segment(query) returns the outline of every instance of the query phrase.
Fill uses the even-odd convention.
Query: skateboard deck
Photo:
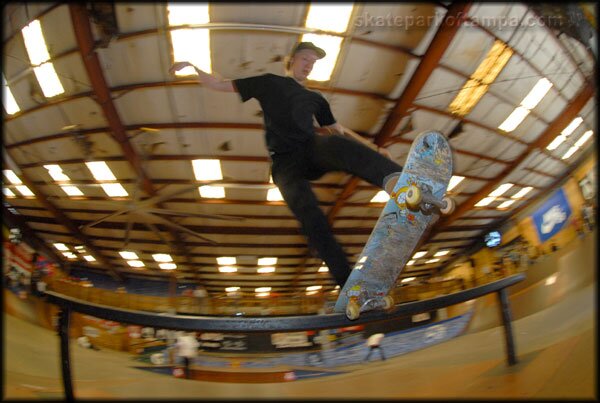
[[[334,312],[345,312],[350,319],[356,319],[361,312],[376,309],[391,309],[394,305],[393,299],[388,296],[402,270],[413,255],[430,226],[439,218],[441,208],[442,212],[449,213],[454,207],[453,201],[448,199],[442,200],[453,172],[453,164],[451,148],[447,140],[441,133],[434,131],[427,131],[418,135],[411,146],[405,165],[381,214],[368,240],[340,294],[334,308]],[[414,195],[420,193],[422,197],[414,204]],[[407,194],[411,203],[407,204]]]

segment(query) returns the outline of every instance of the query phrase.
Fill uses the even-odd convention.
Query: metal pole
[[[69,330],[70,308],[66,307],[62,307],[58,316],[58,323],[60,342],[61,363],[62,371],[63,385],[66,401],[74,401],[70,366],[69,341]]]
[[[498,291],[498,295],[500,303],[500,309],[504,327],[507,356],[509,367],[515,364],[518,362],[516,358],[514,340],[512,328],[512,322],[510,306],[506,290],[507,289],[503,288]]]

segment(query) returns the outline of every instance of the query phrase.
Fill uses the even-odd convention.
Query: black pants
[[[190,379],[190,367],[191,359],[192,358],[183,356],[184,366],[185,379]]]
[[[371,346],[367,355],[364,360],[367,361],[368,361],[373,351],[376,349],[379,351],[380,355],[382,360],[385,361],[385,357],[383,351],[383,349],[379,346]]]
[[[272,177],[288,206],[300,223],[303,234],[308,238],[309,247],[317,252],[319,256],[327,265],[337,284],[342,288],[350,273],[351,268],[345,253],[335,238],[325,215],[319,206],[317,198],[312,190],[310,182],[319,178],[328,172],[341,171],[357,176],[375,186],[383,188],[386,177],[402,170],[401,166],[355,140],[338,135],[322,136],[316,135],[313,141],[299,147],[294,152],[272,155]]]

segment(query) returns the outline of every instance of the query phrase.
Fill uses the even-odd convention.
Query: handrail
[[[73,311],[118,322],[189,331],[246,332],[271,332],[311,330],[352,326],[365,323],[404,317],[445,307],[477,298],[494,292],[498,294],[505,333],[505,340],[508,365],[513,365],[517,363],[512,327],[511,313],[506,288],[525,279],[525,274],[519,273],[481,286],[454,293],[425,300],[405,303],[396,305],[391,312],[375,311],[366,312],[354,321],[349,320],[344,313],[296,316],[268,317],[220,317],[175,315],[136,311],[92,303],[50,291],[45,292],[43,296],[46,301],[59,306],[58,325],[62,371],[63,386],[66,400],[74,400],[70,365],[69,342],[69,331],[70,313]]]
[[[352,326],[382,320],[394,319],[445,307],[474,299],[510,286],[524,279],[524,274],[517,274],[477,287],[425,300],[405,303],[396,306],[392,312],[372,311],[362,313],[358,319],[351,321],[342,313],[269,317],[225,317],[178,315],[138,311],[97,304],[49,291],[45,293],[48,302],[85,314],[118,322],[180,330],[195,331],[240,332],[270,332],[293,331],[308,329],[312,330]]]

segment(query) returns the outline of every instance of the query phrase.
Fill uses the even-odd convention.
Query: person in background
[[[184,365],[185,375],[186,379],[190,379],[190,365],[193,358],[197,356],[197,352],[199,344],[196,338],[193,333],[184,332],[177,337],[177,341],[175,345],[176,355],[182,358]]]
[[[367,355],[364,360],[364,361],[368,361],[371,355],[374,350],[378,350],[380,354],[382,360],[385,361],[386,359],[382,348],[381,347],[381,343],[384,337],[384,333],[377,333],[372,335],[368,338],[366,343],[369,348],[368,354]]]

